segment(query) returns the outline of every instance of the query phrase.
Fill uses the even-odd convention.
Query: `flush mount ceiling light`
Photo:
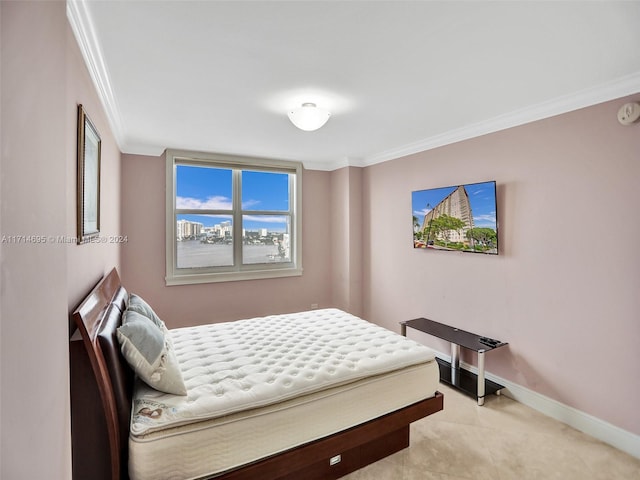
[[[329,111],[317,107],[315,103],[304,103],[299,107],[288,111],[288,116],[292,123],[299,129],[307,131],[313,131],[322,127],[328,120],[331,115]]]

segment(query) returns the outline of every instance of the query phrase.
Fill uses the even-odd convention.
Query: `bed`
[[[82,478],[91,464],[105,474],[104,478],[140,480],[157,479],[319,479],[338,478],[409,446],[409,424],[443,409],[443,395],[437,391],[439,367],[427,348],[337,309],[324,309],[166,331],[186,387],[186,395],[161,392],[139,380],[124,357],[118,335],[130,298],[114,269],[100,281],[71,315],[78,328],[76,346],[86,353],[86,367],[72,355],[72,434],[74,478]],[[90,397],[74,394],[75,371],[84,371],[92,375],[96,388],[94,408],[88,409],[83,403],[93,403]],[[97,435],[95,424],[83,429],[87,416],[74,414],[74,410],[91,411],[104,430],[104,440],[83,437]]]

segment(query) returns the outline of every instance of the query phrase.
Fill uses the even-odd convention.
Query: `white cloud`
[[[203,200],[190,197],[178,197],[176,199],[176,208],[179,209],[208,210],[232,210],[232,200],[223,196],[213,196]]]
[[[260,201],[258,200],[248,200],[242,204],[242,208],[245,209],[247,209],[256,205],[260,204]]]
[[[479,225],[494,225],[496,222],[496,217],[495,212],[492,212],[488,214],[478,215],[473,217],[474,223],[474,224]]]
[[[248,215],[243,217],[245,221],[253,221],[263,223],[274,223],[279,224],[286,223],[289,217],[285,216],[272,216],[274,215],[256,216]]]
[[[201,199],[190,197],[182,197],[178,196],[176,199],[176,209],[209,210],[232,210],[232,201],[230,198],[223,196],[213,196],[205,199]],[[243,203],[243,209],[247,209],[251,207],[254,207],[261,202],[258,200],[249,200]]]

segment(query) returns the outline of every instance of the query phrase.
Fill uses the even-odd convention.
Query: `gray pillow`
[[[164,323],[157,315],[148,303],[141,297],[135,294],[131,293],[128,300],[127,309],[138,313],[145,316],[155,323],[159,327],[164,331],[166,327]]]
[[[117,335],[123,355],[137,375],[148,385],[157,390],[178,395],[186,395],[187,392],[171,340],[165,330],[161,328],[144,315],[132,310],[126,310],[123,316],[123,324],[117,330]]]

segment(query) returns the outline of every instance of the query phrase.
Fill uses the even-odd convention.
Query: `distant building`
[[[218,236],[222,238],[229,239],[233,238],[233,233],[232,222],[228,221],[224,221],[219,224],[219,229]]]
[[[194,239],[200,236],[203,231],[204,225],[198,222],[193,222],[185,220],[178,220],[176,223],[176,237],[179,242],[185,239]]]
[[[447,240],[451,242],[467,243],[466,233],[470,229],[474,229],[473,217],[468,195],[464,186],[459,186],[425,215],[422,227],[423,231],[427,232],[429,227],[429,221],[444,215],[457,218],[463,221],[465,225],[461,230],[455,231],[448,231]],[[445,240],[443,239],[441,234],[439,240]]]

